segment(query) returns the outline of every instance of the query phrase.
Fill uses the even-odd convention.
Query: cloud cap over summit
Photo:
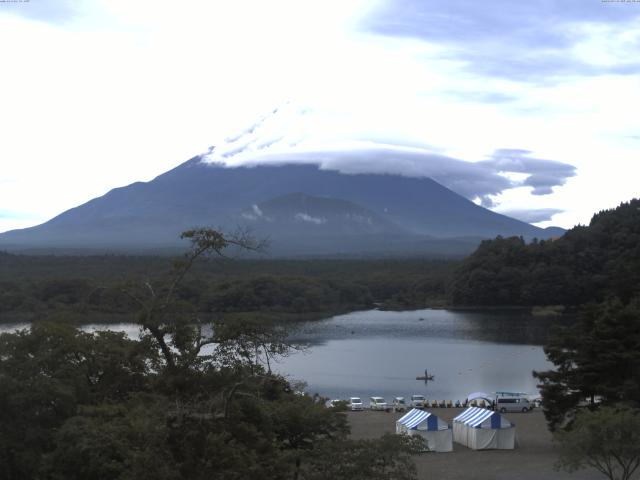
[[[223,142],[203,154],[203,161],[231,166],[269,164],[315,164],[324,169],[331,169],[346,173],[384,173],[414,177],[427,177],[472,200],[480,201],[488,207],[494,204],[492,197],[501,194],[507,190],[524,186],[531,187],[533,195],[546,195],[553,192],[553,187],[564,185],[566,179],[575,175],[576,168],[568,163],[532,157],[532,152],[520,149],[498,149],[487,159],[474,162],[451,157],[438,152],[426,142],[405,141],[401,144],[387,143],[357,127],[337,126],[322,128],[322,124],[335,122],[331,115],[308,108],[297,108],[289,103],[272,111],[236,134],[226,137]],[[520,180],[515,180],[504,174],[515,173],[525,176]]]

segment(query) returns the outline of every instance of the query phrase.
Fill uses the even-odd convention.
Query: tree
[[[163,398],[151,395],[143,395],[124,402],[102,404],[97,406],[83,406],[78,415],[67,420],[55,434],[55,448],[46,456],[44,470],[55,480],[180,480],[180,476],[176,464],[173,460],[167,441],[170,431],[166,421],[167,404]]]
[[[341,439],[321,442],[310,454],[309,461],[303,468],[302,479],[307,480],[347,479],[352,480],[415,480],[416,469],[412,456],[420,452],[424,445],[422,438],[401,435],[386,434],[378,439],[360,440]]]
[[[275,436],[280,440],[281,444],[293,461],[295,466],[294,473],[294,479],[298,480],[303,459],[309,452],[315,448],[317,443],[326,440],[333,440],[342,439],[349,432],[344,414],[337,414],[331,409],[326,408],[323,403],[307,395],[295,394],[285,402],[273,403],[270,410],[270,416],[273,420]]]
[[[161,280],[156,282],[146,281],[142,284],[129,284],[123,290],[139,307],[138,322],[143,330],[143,336],[157,346],[162,355],[164,367],[171,371],[179,370],[183,367],[188,369],[198,363],[202,365],[207,359],[199,355],[204,347],[215,342],[212,335],[206,335],[203,331],[203,323],[193,305],[178,301],[176,294],[188,274],[198,259],[211,255],[222,257],[227,249],[233,247],[248,251],[259,251],[264,248],[265,244],[254,239],[246,232],[241,231],[234,235],[227,236],[215,230],[207,228],[198,228],[183,232],[180,238],[190,240],[191,246],[182,259],[175,261],[169,274]]]
[[[31,325],[30,329],[0,336],[0,442],[0,478],[11,480],[34,478],[41,466],[43,456],[55,446],[55,432],[70,418],[76,416],[81,406],[107,402],[116,402],[128,397],[132,391],[147,390],[149,377],[148,362],[154,352],[145,349],[142,343],[129,340],[122,333],[104,332],[91,334],[82,332],[73,326],[65,323],[38,322]]]
[[[572,472],[587,466],[593,467],[611,480],[629,480],[640,465],[640,414],[636,409],[608,407],[603,407],[595,411],[584,410],[578,414],[570,430],[556,433],[555,438],[560,446],[560,459],[557,467]]]
[[[281,323],[279,324],[268,318],[257,316],[235,315],[232,321],[227,321],[223,318],[215,318],[212,324],[214,332],[213,336],[216,344],[212,357],[220,366],[227,366],[246,367],[254,373],[266,369],[267,374],[272,374],[271,365],[274,358],[289,356],[291,351],[303,351],[304,347],[291,344],[286,340],[291,330]]]
[[[640,352],[638,348],[640,341],[640,299],[626,305],[614,298],[602,304],[586,308],[577,324],[571,327],[556,330],[545,347],[547,358],[556,366],[555,370],[533,373],[541,382],[541,391],[545,416],[551,430],[567,426],[584,403],[596,407],[596,402],[610,405],[620,403],[635,407],[640,407]]]
[[[452,303],[462,305],[542,305],[559,304],[576,306],[595,301],[600,302],[611,296],[619,297],[625,304],[640,293],[640,199],[635,199],[612,210],[601,212],[593,216],[589,226],[576,226],[554,241],[543,241],[526,244],[522,238],[505,238],[483,241],[475,252],[464,260],[456,271],[449,290]]]

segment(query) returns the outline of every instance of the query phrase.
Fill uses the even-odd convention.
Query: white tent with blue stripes
[[[454,441],[475,450],[486,449],[514,449],[517,444],[515,425],[498,413],[494,411],[482,408],[474,407],[470,407],[453,419],[453,437]]]
[[[423,438],[425,445],[425,450],[429,451],[444,452],[448,452],[453,451],[453,439],[451,427],[445,422],[435,415],[429,412],[417,409],[413,409],[396,421],[396,434],[418,435]]]

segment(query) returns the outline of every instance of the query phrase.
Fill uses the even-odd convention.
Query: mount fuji
[[[428,147],[386,144],[348,130],[354,126],[336,125],[334,117],[326,118],[311,110],[286,104],[261,117],[248,128],[216,142],[216,146],[148,182],[139,182],[112,190],[103,196],[71,209],[38,226],[0,234],[0,248],[15,251],[154,251],[185,247],[179,238],[181,232],[197,226],[208,226],[224,230],[248,229],[257,237],[270,239],[269,253],[276,256],[341,255],[461,255],[472,252],[480,240],[500,235],[545,238],[562,234],[562,228],[542,229],[481,207],[467,198],[492,192],[486,185],[508,188],[516,185],[498,174],[494,166],[486,162],[465,162],[433,153]],[[541,160],[556,169],[571,167]],[[516,171],[527,159],[517,158]],[[474,179],[474,187],[469,191],[469,179]],[[500,169],[514,168],[500,163]],[[454,187],[462,196],[442,184]]]
[[[210,226],[229,231],[238,227],[249,228],[255,236],[270,238],[270,254],[276,256],[343,255],[463,255],[473,250],[480,240],[500,235],[545,238],[562,234],[562,229],[543,229],[488,210],[459,195],[431,179],[388,174],[344,173],[311,164],[277,164],[229,167],[218,163],[207,163],[205,156],[197,156],[146,183],[140,182],[112,190],[103,196],[71,209],[38,226],[0,234],[0,248],[12,251],[152,251],[184,247],[179,238],[180,232],[195,226]]]

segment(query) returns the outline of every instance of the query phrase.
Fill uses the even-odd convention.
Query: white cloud
[[[534,224],[549,221],[557,214],[562,212],[562,210],[550,208],[545,209],[527,210],[505,210],[498,212],[500,213],[525,222]]]
[[[258,205],[254,204],[251,208],[251,212],[242,212],[241,215],[244,218],[248,220],[253,221],[260,219],[263,219],[269,221],[273,220],[269,217],[264,215],[263,211],[259,207]]]
[[[327,219],[323,217],[315,217],[308,214],[307,213],[299,212],[294,215],[294,219],[297,220],[319,225],[327,223]]]
[[[246,128],[230,136],[203,155],[203,161],[231,166],[254,164],[313,163],[325,169],[337,170],[346,173],[386,173],[418,177],[428,177],[470,199],[480,198],[484,206],[494,206],[492,198],[506,190],[524,185],[530,186],[534,195],[552,194],[553,187],[563,185],[567,178],[575,175],[575,167],[564,163],[532,157],[526,150],[498,149],[488,159],[476,162],[465,161],[440,154],[432,147],[413,138],[394,137],[397,144],[382,143],[376,133],[360,130],[361,124],[345,121],[350,115],[339,116],[334,113],[288,104],[274,109]],[[521,180],[515,179],[521,174]]]

